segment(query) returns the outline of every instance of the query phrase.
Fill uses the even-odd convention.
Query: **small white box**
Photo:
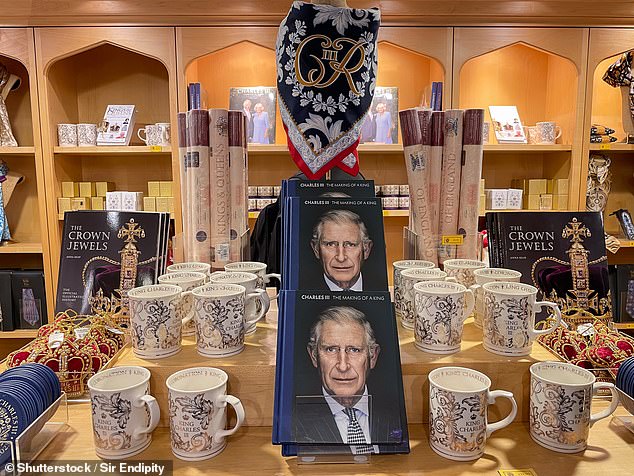
[[[522,205],[523,189],[508,189],[507,200],[507,209],[522,209]]]
[[[122,210],[122,192],[116,191],[111,192],[106,192],[106,210],[113,210],[117,211]]]
[[[143,200],[143,192],[129,192],[121,192],[122,196],[121,203],[121,210],[130,211],[138,211],[142,210]]]
[[[508,208],[508,189],[486,189],[486,209],[491,210],[502,210]]]

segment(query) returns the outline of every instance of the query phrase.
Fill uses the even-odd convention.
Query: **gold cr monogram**
[[[352,74],[358,71],[363,66],[365,59],[365,50],[362,41],[356,41],[352,39],[344,37],[333,41],[325,35],[316,34],[308,37],[302,41],[297,49],[294,66],[298,82],[304,86],[320,88],[325,88],[332,84],[338,79],[341,74],[344,74],[350,88],[356,96],[361,94],[356,87]],[[309,70],[306,77],[302,74],[299,63],[304,47],[309,43],[316,40],[321,41],[322,53],[322,59],[312,54],[308,55],[315,60],[317,67]],[[326,66],[322,60],[326,60],[333,72],[328,80],[324,81],[326,74]],[[351,46],[341,61],[337,59],[338,53],[341,52],[346,44]],[[359,54],[359,59],[357,63],[353,65],[349,65],[358,50]]]

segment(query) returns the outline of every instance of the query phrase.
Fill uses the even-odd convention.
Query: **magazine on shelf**
[[[114,304],[122,299],[122,293],[134,287],[156,283],[159,275],[163,274],[166,265],[167,241],[166,237],[169,229],[169,214],[158,212],[79,211],[65,212],[56,304],[56,313],[71,309],[81,314],[90,313],[93,307],[100,299]],[[123,263],[126,273],[121,273]]]
[[[489,106],[489,110],[495,135],[498,143],[526,143],[527,141],[519,115],[516,106]]]
[[[394,144],[398,142],[398,87],[376,87],[371,105],[363,121],[360,133],[360,143],[371,143]]]
[[[486,218],[491,266],[517,270],[522,273],[521,281],[539,288],[538,301],[543,299],[558,303],[563,314],[572,313],[581,308],[596,316],[611,315],[611,300],[603,224],[600,212],[526,212],[522,213],[506,212],[487,212]]]
[[[104,114],[103,121],[99,126],[97,138],[97,145],[129,145],[134,127],[136,111],[135,105],[108,105]]]
[[[247,142],[258,144],[274,144],[276,132],[276,113],[277,89],[273,87],[257,86],[259,87],[235,87],[230,89],[230,109],[235,110],[242,111],[245,116],[247,132]]]
[[[365,440],[370,453],[409,453],[409,446],[397,330],[389,292],[350,293],[282,291],[280,302],[284,310],[284,318],[279,327],[281,336],[278,343],[283,351],[278,353],[273,438],[274,444],[282,444],[285,457],[300,453],[357,453],[359,448],[344,440],[335,420],[349,409],[354,410],[369,440]],[[333,366],[333,356],[338,352],[355,353],[355,361],[344,374]]]

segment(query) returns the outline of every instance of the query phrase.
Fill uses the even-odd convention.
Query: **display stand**
[[[418,235],[408,227],[403,227],[403,260],[421,260],[425,259],[418,248]],[[458,248],[462,245],[465,235],[452,235],[448,236],[437,236],[433,239],[439,250],[441,247],[448,256],[456,257]],[[483,260],[483,242],[482,235],[478,233],[476,237],[478,245],[476,257],[468,259]]]
[[[17,467],[19,463],[24,463],[34,461],[38,456],[55,437],[68,426],[68,406],[65,392],[60,397],[54,402],[13,441],[5,440],[0,440],[0,447],[9,446],[11,451],[11,460],[12,466],[7,462],[0,470],[0,476],[16,475],[20,474]]]
[[[293,431],[293,438],[297,443],[297,462],[302,465],[313,464],[368,464],[371,460],[372,453],[360,454],[353,454],[350,449],[350,445],[341,443],[341,438],[338,433],[324,434],[324,440],[320,441],[312,435],[307,435],[304,427],[296,425]],[[296,396],[295,407],[295,415],[305,414],[317,417],[328,418],[331,411],[324,395],[303,395]],[[365,402],[371,416],[372,408],[372,395],[356,395],[349,398]],[[334,432],[338,432],[333,416],[333,423],[331,428]],[[296,424],[299,418],[294,418]],[[374,442],[375,446],[379,442]]]
[[[626,427],[630,432],[634,433],[634,399],[617,387],[617,391],[619,396],[619,403],[631,414],[628,416],[613,416],[612,421],[618,421],[622,425]]]

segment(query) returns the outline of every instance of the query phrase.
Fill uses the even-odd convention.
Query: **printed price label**
[[[606,144],[601,143],[599,149],[602,150],[610,150],[611,148],[611,144],[609,143],[604,143]]]
[[[154,145],[150,146],[149,147],[151,152],[161,152],[162,150],[162,146]]]
[[[533,469],[529,468],[527,469],[505,470],[498,470],[499,476],[537,476],[537,474]]]
[[[84,338],[88,333],[90,329],[87,327],[79,327],[81,328],[76,328],[74,332],[77,339],[80,340]]]
[[[64,339],[64,333],[59,331],[53,331],[49,336],[48,340],[48,344],[51,349],[57,348],[60,347]]]
[[[463,245],[464,241],[464,236],[462,235],[443,235],[441,239],[441,245]]]

